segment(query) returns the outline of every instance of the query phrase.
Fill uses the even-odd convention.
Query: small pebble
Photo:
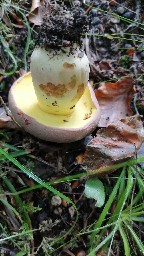
[[[119,47],[115,46],[112,46],[111,49],[113,52],[119,52]]]
[[[103,47],[101,47],[97,50],[101,53],[106,53],[107,51],[107,49]]]
[[[74,207],[72,206],[68,208],[69,213],[71,217],[72,218],[73,218],[75,211]]]
[[[97,15],[97,11],[94,7],[93,9],[91,9],[90,13],[92,16],[96,16]]]
[[[80,1],[76,0],[72,3],[74,4],[72,5],[79,6],[81,5]]]
[[[126,11],[125,10],[123,6],[122,8],[121,6],[117,8],[117,13],[122,14]]]
[[[80,250],[80,251],[76,253],[76,256],[86,256],[86,254],[84,250]]]
[[[55,209],[54,210],[54,214],[59,215],[63,214],[62,213],[62,209],[59,207]]]
[[[95,17],[92,22],[92,25],[98,25],[100,23],[100,19],[97,17]]]
[[[124,48],[128,48],[127,49],[134,47],[130,44],[126,44],[125,43]]]
[[[61,205],[62,201],[62,199],[58,196],[53,196],[51,200],[51,205],[56,206],[57,206]]]
[[[103,10],[107,10],[108,6],[106,2],[104,0],[103,4],[102,2],[100,8]]]
[[[116,18],[111,18],[110,21],[111,23],[116,24],[120,23],[120,20]]]
[[[94,8],[95,7],[99,6],[99,2],[97,1],[96,0],[93,4]]]
[[[142,59],[144,56],[144,51],[142,51],[140,55],[141,55]]]
[[[132,19],[134,16],[135,15],[131,12],[125,12],[123,15],[123,17],[130,19]]]

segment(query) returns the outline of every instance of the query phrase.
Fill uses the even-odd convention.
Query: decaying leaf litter
[[[95,141],[99,140],[101,135],[100,145],[106,146],[102,142],[106,133],[110,141],[107,142],[108,148],[108,154],[105,153],[101,163],[97,166],[95,157],[90,164],[94,165],[94,169],[107,165],[107,162],[110,156],[110,164],[115,163],[115,155],[110,155],[111,149],[111,145],[115,143],[114,148],[119,147],[124,144],[123,148],[125,149],[125,142],[131,153],[125,158],[135,155],[143,140],[142,124],[139,117],[126,118],[127,115],[143,114],[143,73],[144,69],[143,62],[143,17],[142,13],[143,3],[136,3],[121,1],[95,1],[92,3],[86,0],[82,7],[87,11],[91,3],[92,5],[88,13],[91,17],[91,28],[85,40],[85,48],[90,61],[91,68],[90,77],[95,87],[97,96],[102,109],[102,114],[99,127],[107,127],[93,133],[94,139],[90,136],[81,141],[65,145],[44,142],[36,139],[31,136],[20,131],[2,130],[2,143],[7,143],[24,150],[26,154],[31,155],[29,160],[24,156],[18,159],[25,165],[30,168],[41,178],[47,181],[78,173],[83,172],[83,159],[81,164],[76,163],[76,158],[82,151],[84,160],[91,157],[90,147],[94,143],[93,151],[96,146]],[[63,200],[54,206],[51,200],[54,196],[44,189],[35,193],[35,196],[32,192],[22,195],[22,199],[29,205],[41,208],[34,214],[34,209],[28,210],[32,220],[32,227],[40,230],[34,234],[36,244],[39,239],[38,245],[30,244],[37,247],[41,245],[41,248],[37,248],[37,256],[40,250],[41,256],[44,251],[50,251],[50,248],[45,248],[47,243],[56,236],[63,233],[64,226],[67,231],[75,221],[75,211],[70,204]],[[77,181],[67,182],[56,186],[58,190],[69,196],[77,205],[79,212],[79,221],[76,225],[75,234],[98,218],[93,201],[86,199],[83,194],[85,179],[81,179]],[[19,63],[17,71],[10,77],[1,75],[1,93],[6,104],[8,90],[16,78],[20,76],[24,69],[23,62],[19,57],[23,54],[25,45],[24,40],[27,34],[27,28],[24,22],[19,26],[19,14],[16,16],[12,15],[13,26],[7,23],[6,19],[3,14],[1,18],[2,25],[6,24],[9,29],[14,31],[15,38],[11,35],[11,41],[6,37],[11,50],[14,44],[16,48],[15,57]],[[70,243],[62,249],[51,255],[79,255],[80,252],[87,256],[87,237],[79,236],[73,245]],[[10,178],[18,188],[21,186],[27,186],[32,187],[35,183],[12,166],[6,164],[5,171],[12,170],[9,174]],[[6,209],[3,205],[3,213],[6,212],[7,220],[7,225],[10,226],[13,232],[19,229],[18,221],[12,213],[7,214]],[[1,70],[4,72],[11,69],[12,64],[9,55],[8,62],[2,45],[1,52],[2,53]],[[121,130],[121,122],[127,123],[133,119],[137,127],[132,127]],[[15,249],[9,247],[9,243],[6,243],[6,249],[10,256],[10,251],[16,253]],[[22,7],[29,11],[32,5],[22,3]],[[130,138],[131,133],[132,134],[132,140],[129,147],[125,138]],[[34,39],[32,39],[29,50],[31,53],[34,43]],[[2,129],[6,124],[6,119],[2,119]],[[108,180],[110,188],[115,182]],[[107,183],[107,176],[104,176],[104,182]],[[8,145],[4,145],[7,149],[12,150]],[[124,140],[120,137],[122,132],[124,135]],[[72,239],[68,235],[66,241]],[[114,139],[111,138],[111,133],[111,128]],[[121,162],[124,159],[119,154]],[[13,196],[7,198],[13,201]],[[118,142],[117,138],[120,138],[120,146]],[[33,2],[32,12],[35,7]],[[30,19],[29,24],[33,26]],[[27,57],[29,64],[29,53]],[[16,221],[14,225],[12,218]],[[32,33],[32,38],[36,35]],[[101,153],[96,151],[96,155]],[[14,206],[16,202],[11,202]],[[2,213],[2,223],[4,218]]]

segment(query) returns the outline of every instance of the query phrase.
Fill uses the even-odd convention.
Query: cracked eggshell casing
[[[27,73],[16,81],[11,88],[9,94],[9,107],[15,120],[16,120],[18,124],[31,134],[36,137],[46,141],[50,141],[60,143],[67,143],[79,140],[83,138],[87,135],[91,133],[96,127],[98,123],[100,116],[100,112],[99,105],[95,96],[95,94],[90,84],[86,86],[84,93],[76,105],[73,111],[70,115],[58,115],[50,114],[44,111],[39,107],[36,95],[33,86],[32,80],[31,73]]]
[[[51,49],[46,50],[39,47],[34,50],[31,57],[31,65],[30,65],[33,83],[37,97],[39,106],[43,110],[53,114],[62,115],[67,115],[73,112],[76,104],[83,94],[89,78],[89,62],[85,52],[74,46],[72,52],[68,46],[59,50]]]

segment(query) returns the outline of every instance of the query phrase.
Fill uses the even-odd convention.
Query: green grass
[[[4,20],[1,20],[0,27],[1,27],[0,34],[0,41],[4,49],[5,57],[7,59],[9,57],[13,64],[13,66],[10,71],[4,71],[0,70],[0,75],[9,76],[13,75],[17,70],[18,66],[18,62],[17,57],[16,58],[9,46],[9,37],[15,36],[13,26],[10,15],[13,13],[17,13],[21,18],[24,24],[25,27],[26,25],[27,33],[27,37],[25,45],[23,57],[24,69],[26,71],[28,71],[27,60],[27,59],[29,48],[31,41],[31,30],[26,14],[27,14],[26,10],[25,10],[18,5],[20,4],[13,2],[15,1],[2,1],[0,4],[0,8],[8,20],[9,22],[9,27],[7,27],[3,21]],[[6,41],[5,39],[6,37]]]
[[[93,256],[102,247],[103,251],[108,250],[108,256],[110,255],[111,250],[116,233],[121,237],[123,244],[124,252],[126,256],[131,255],[133,247],[141,253],[144,254],[144,245],[140,239],[137,234],[139,232],[135,228],[135,222],[144,222],[143,216],[144,212],[144,204],[143,200],[144,194],[144,190],[140,183],[144,184],[143,177],[140,176],[143,175],[143,170],[139,168],[139,171],[137,172],[136,167],[129,166],[128,168],[124,168],[117,180],[117,181],[101,214],[94,227],[94,232],[93,230],[90,239],[90,251],[88,256]],[[108,235],[105,238],[105,230],[99,230],[99,228],[102,228],[103,223],[108,225],[113,223],[113,226],[107,230]],[[107,218],[107,214],[109,211],[113,203],[114,205],[114,209],[109,218]]]
[[[137,164],[142,161],[144,162],[144,157],[133,159],[123,163],[102,169],[107,172],[107,170],[121,168],[121,172],[119,176],[115,174],[110,176],[111,179],[116,181],[113,189],[107,196],[107,200],[97,221],[90,227],[86,227],[86,229],[82,231],[75,236],[75,240],[82,234],[87,234],[88,231],[90,238],[88,248],[88,256],[93,256],[102,248],[103,251],[107,251],[109,256],[115,240],[115,235],[118,234],[121,238],[119,246],[124,252],[126,256],[130,255],[131,251],[135,250],[144,251],[144,246],[141,239],[139,237],[137,228],[135,227],[135,223],[143,223],[144,205],[143,201],[144,193],[144,180],[143,182],[144,172]],[[31,223],[27,208],[21,207],[24,203],[19,195],[38,189],[45,188],[55,194],[66,200],[68,203],[72,204],[76,211],[77,215],[75,221],[75,225],[78,220],[78,212],[77,208],[70,198],[52,187],[53,184],[57,184],[63,182],[73,181],[82,177],[90,177],[99,172],[99,170],[89,171],[75,175],[67,176],[57,180],[53,180],[47,183],[42,180],[38,177],[30,170],[21,164],[20,161],[16,160],[14,156],[20,157],[25,154],[25,157],[30,157],[25,150],[19,150],[15,147],[11,146],[7,144],[1,143],[0,156],[1,163],[7,159],[10,162],[17,168],[34,180],[37,184],[29,188],[25,188],[17,191],[5,173],[1,175],[2,184],[5,184],[9,192],[5,194],[2,186],[0,189],[1,190],[0,194],[5,196],[0,199],[1,203],[7,208],[18,222],[21,227],[22,231],[16,234],[10,234],[5,238],[1,239],[1,241],[9,240],[19,249],[19,244],[23,236],[29,237],[29,252],[31,247],[31,239],[33,239],[33,233],[37,230],[32,230]],[[75,228],[74,226],[65,233],[64,237],[57,237],[49,244],[53,248],[51,254],[65,245],[64,238],[65,237],[73,232]],[[13,206],[7,201],[7,196],[14,196],[15,205]],[[14,243],[15,239],[19,239],[18,245]],[[110,210],[114,204],[114,211]],[[106,232],[109,234],[105,237]],[[33,212],[35,209],[31,209]]]

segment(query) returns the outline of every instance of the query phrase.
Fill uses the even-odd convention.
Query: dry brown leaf
[[[36,9],[42,4],[43,0],[42,1],[40,0],[34,0],[32,1],[31,12],[35,11],[35,9]]]
[[[131,57],[133,57],[133,56],[135,52],[135,48],[133,46],[131,49],[130,47],[127,51],[127,55]]]
[[[105,127],[111,123],[115,121],[117,121],[124,117],[132,115],[132,111],[130,107],[130,103],[134,94],[133,81],[132,77],[124,77],[114,83],[110,82],[106,82],[101,85],[100,88],[97,89],[95,93],[101,109],[101,117],[98,126],[101,127]]]
[[[112,69],[110,61],[109,60],[105,61],[107,60],[103,61],[102,60],[99,64],[100,71],[101,70],[111,70]]]
[[[96,137],[90,141],[90,142],[87,146],[84,158],[84,162],[88,167],[88,169],[94,170],[96,169],[105,167],[125,161],[136,155],[136,151],[137,152],[141,146],[141,145],[144,140],[144,131],[142,123],[140,116],[136,115],[137,116],[127,117],[119,121],[113,123],[107,127],[99,130]]]
[[[35,24],[35,25],[39,25],[40,26],[42,24],[43,20],[43,16],[46,11],[46,9],[42,6],[43,2],[43,0],[33,0],[32,2],[31,11],[29,15],[29,21]]]
[[[6,128],[11,129],[19,128],[18,127],[14,122],[15,121],[12,121],[11,117],[6,115],[4,108],[0,108],[0,129]]]

